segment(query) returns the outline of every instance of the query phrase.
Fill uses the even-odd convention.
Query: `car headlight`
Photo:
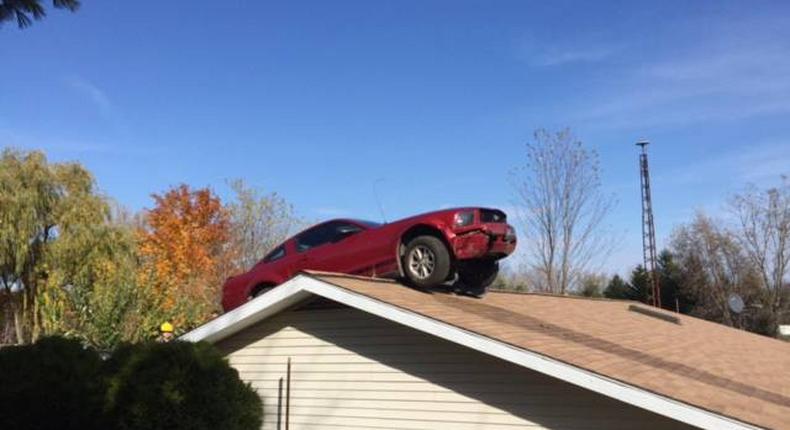
[[[454,227],[464,227],[473,224],[474,220],[474,211],[462,211],[464,212],[459,212],[455,214],[454,219]]]

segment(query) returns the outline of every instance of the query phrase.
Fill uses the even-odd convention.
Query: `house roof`
[[[405,287],[395,282],[342,275],[312,272],[297,277],[285,284],[185,335],[184,340],[217,341],[313,295],[318,295],[400,323],[672,418],[704,428],[790,428],[790,344],[691,317],[654,309],[634,302],[519,293],[491,292],[482,299],[463,297],[440,291],[421,291]]]

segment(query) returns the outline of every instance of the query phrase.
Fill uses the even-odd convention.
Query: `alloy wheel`
[[[409,255],[408,264],[410,270],[418,279],[426,279],[431,276],[435,268],[436,261],[436,257],[433,251],[428,246],[419,245],[412,249]]]

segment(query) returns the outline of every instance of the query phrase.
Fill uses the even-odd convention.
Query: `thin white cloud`
[[[607,60],[623,52],[626,44],[621,41],[595,40],[573,40],[559,41],[555,39],[550,40],[539,40],[533,34],[519,40],[515,51],[516,57],[534,67],[556,67],[570,65],[588,64],[602,62]]]
[[[548,67],[579,63],[593,63],[602,61],[607,59],[620,50],[619,46],[599,46],[595,47],[590,47],[582,49],[550,49],[546,51],[533,54],[530,58],[530,63],[536,66]]]
[[[102,143],[91,140],[80,141],[63,138],[59,136],[51,136],[34,133],[27,133],[5,128],[0,128],[0,147],[11,147],[28,150],[43,150],[49,153],[76,154],[84,154],[88,153],[106,155],[143,156],[149,156],[161,153],[159,149],[148,148],[137,145],[126,145]]]
[[[790,48],[784,41],[766,42],[764,38],[757,38],[751,42],[742,40],[730,46],[713,49],[710,42],[699,44],[682,57],[654,62],[632,70],[623,70],[601,94],[576,104],[574,121],[606,129],[633,129],[661,126],[673,126],[739,120],[768,115],[787,114],[790,110]]]
[[[657,177],[663,184],[675,187],[709,184],[721,184],[725,181],[734,184],[740,184],[753,183],[759,185],[764,185],[776,182],[780,176],[790,174],[790,142],[774,142],[747,146],[736,150],[715,154],[707,159],[695,160]]]
[[[78,92],[93,104],[104,115],[109,115],[112,111],[112,104],[109,98],[104,91],[86,79],[78,77],[71,77],[66,79],[66,84],[70,87]]]

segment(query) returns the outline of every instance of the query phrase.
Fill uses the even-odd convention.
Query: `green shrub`
[[[106,364],[110,376],[106,403],[108,415],[118,430],[250,430],[260,428],[262,420],[262,400],[251,387],[240,380],[235,369],[231,368],[217,350],[209,344],[199,343],[174,342],[165,344],[154,343],[120,347]]]
[[[253,389],[238,378],[238,374],[212,345],[184,343],[124,345],[116,350],[108,361],[103,362],[96,350],[83,347],[79,341],[57,337],[43,339],[32,345],[7,347],[0,350],[0,429],[28,430],[70,429],[165,430],[251,430],[260,428],[262,417],[262,402]]]
[[[82,347],[79,341],[54,337],[43,339],[32,345],[6,347],[0,350],[0,429],[32,430],[51,429],[105,429],[102,413],[105,390],[101,359],[95,350]]]

